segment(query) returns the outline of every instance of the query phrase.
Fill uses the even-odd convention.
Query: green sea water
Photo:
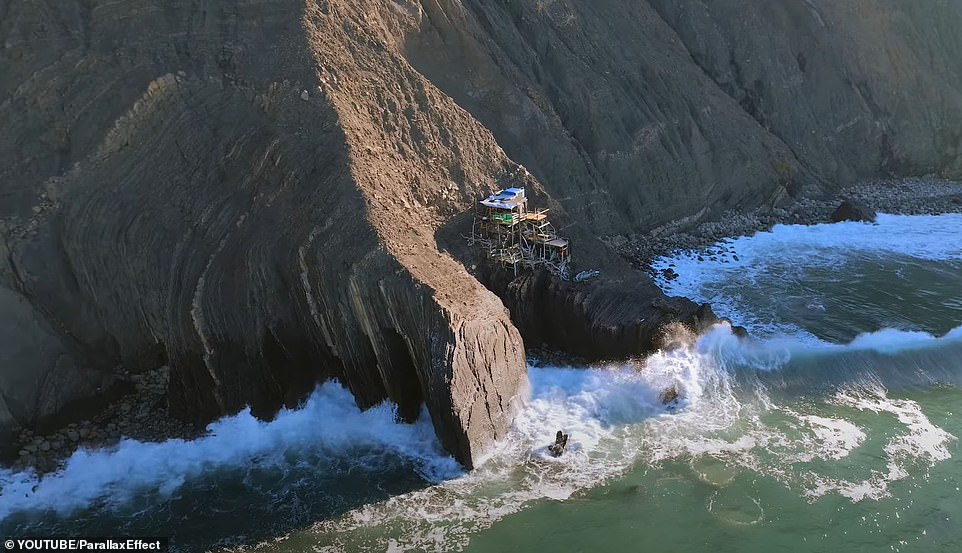
[[[261,423],[243,413],[214,425],[210,436],[193,443],[137,444],[73,459],[60,474],[45,478],[0,472],[0,529],[4,534],[141,532],[174,536],[177,550],[330,551],[562,551],[809,552],[962,552],[962,216],[900,217],[882,215],[877,223],[786,227],[717,245],[712,254],[675,256],[657,261],[657,267],[672,266],[680,278],[661,283],[667,292],[713,303],[717,312],[750,329],[750,339],[739,339],[723,324],[702,336],[678,336],[678,347],[640,360],[593,367],[529,367],[530,397],[510,433],[474,472],[463,473],[441,452],[426,419],[413,426],[394,424],[390,406],[357,413],[347,392],[332,384],[323,386],[301,410],[282,413],[273,423]],[[553,459],[545,450],[559,428],[570,434],[569,452]],[[665,407],[658,397],[668,387],[680,392],[677,403]],[[64,509],[65,493],[77,499]]]
[[[934,464],[920,462],[908,467],[908,477],[890,484],[884,497],[856,501],[833,492],[817,498],[806,497],[803,488],[786,483],[779,475],[756,470],[720,455],[687,456],[654,466],[642,464],[602,486],[587,491],[562,502],[546,501],[505,519],[473,538],[467,551],[607,551],[766,552],[779,551],[806,552],[846,551],[949,552],[962,551],[962,465],[958,441],[952,441],[946,448],[951,458]],[[843,460],[818,460],[793,466],[795,473],[807,470],[830,477],[869,478],[872,471],[886,472],[884,442],[905,429],[894,417],[877,417],[835,405],[805,401],[797,407],[859,425],[873,435]],[[930,423],[954,435],[962,435],[962,394],[955,388],[941,387],[897,395],[902,400],[922,405]],[[790,426],[792,422],[770,414],[769,424]]]

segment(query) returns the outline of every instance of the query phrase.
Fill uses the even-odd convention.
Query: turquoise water
[[[962,551],[962,329],[962,216],[880,217],[877,226],[858,223],[810,227],[776,227],[773,231],[719,244],[715,256],[682,256],[658,261],[659,267],[671,264],[681,277],[662,286],[670,293],[713,302],[718,313],[748,327],[752,338],[740,341],[725,324],[700,337],[679,336],[680,347],[635,362],[592,368],[529,368],[531,396],[510,434],[475,472],[464,474],[438,449],[428,424],[394,425],[389,405],[357,414],[346,392],[331,383],[322,387],[303,410],[285,413],[274,423],[258,423],[245,414],[221,421],[203,441],[189,443],[127,444],[118,451],[95,452],[73,459],[61,474],[40,481],[30,475],[0,473],[0,531],[6,534],[82,531],[105,534],[116,528],[174,535],[181,550],[200,550],[247,542],[256,551],[501,551],[510,550],[583,551],[670,550],[691,552]],[[557,460],[544,451],[558,428],[571,434],[569,453]],[[668,410],[657,398],[668,386],[680,391],[679,402]]]
[[[796,413],[811,413],[856,425],[868,434],[855,449],[839,460],[840,450],[818,444],[792,450],[794,454],[815,453],[815,459],[789,462],[783,452],[766,454],[765,445],[757,444],[751,453],[726,453],[723,446],[708,454],[689,454],[652,466],[643,463],[608,483],[561,502],[541,502],[475,535],[466,551],[502,551],[509,547],[521,550],[599,551],[658,550],[695,552],[844,551],[895,551],[954,552],[962,550],[962,493],[962,466],[958,441],[950,439],[945,451],[952,457],[935,463],[920,452],[916,461],[907,456],[902,466],[908,474],[902,479],[891,481],[879,496],[858,500],[845,496],[863,480],[879,480],[866,486],[869,492],[880,489],[888,471],[885,449],[886,442],[907,432],[895,413],[878,414],[811,397],[783,404]],[[889,394],[891,401],[920,406],[930,424],[957,436],[962,434],[958,413],[962,412],[962,396],[956,388],[935,387],[908,393]],[[761,415],[765,425],[783,432],[787,438],[808,442],[813,428],[798,424],[798,415],[775,411]],[[846,480],[837,490],[821,495],[805,474],[820,478]]]

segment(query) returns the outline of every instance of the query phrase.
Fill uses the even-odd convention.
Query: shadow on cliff
[[[575,275],[584,270],[599,271],[599,275],[583,282],[561,279],[542,269],[521,269],[517,272],[486,260],[480,250],[469,245],[466,237],[470,235],[474,212],[469,210],[453,218],[436,232],[437,247],[462,263],[475,278],[501,298],[523,338],[526,348],[541,348],[579,357],[587,361],[618,360],[650,353],[664,347],[669,325],[680,323],[694,332],[700,332],[719,321],[708,304],[699,305],[685,298],[667,297],[645,274],[635,270],[600,241],[559,211],[552,215],[571,243],[572,261],[570,274]]]

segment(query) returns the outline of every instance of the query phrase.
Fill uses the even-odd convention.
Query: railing
[[[555,276],[563,280],[569,280],[569,257],[566,251],[558,255],[552,255],[545,243],[557,237],[546,215],[548,209],[528,213],[504,212],[495,212],[477,213],[472,227],[471,236],[464,236],[469,245],[481,247],[488,258],[503,265],[512,265],[516,275],[520,266],[533,268],[543,267]]]

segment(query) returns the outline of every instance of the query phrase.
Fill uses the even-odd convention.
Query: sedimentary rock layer
[[[683,300],[666,299],[646,278],[618,262],[597,236],[635,234],[672,221],[700,221],[723,210],[776,204],[793,195],[823,192],[868,175],[962,172],[962,69],[958,66],[960,7],[943,1],[922,7],[894,0],[870,7],[826,0],[759,6],[752,2],[509,0],[504,2],[292,0],[0,1],[0,430],[36,423],[110,387],[116,365],[137,369],[170,365],[170,411],[198,423],[246,406],[267,418],[281,405],[295,405],[318,380],[340,378],[363,408],[388,398],[409,421],[425,403],[443,444],[467,465],[506,429],[525,380],[521,330],[528,340],[595,357],[635,354],[654,347],[658,328],[679,318],[695,327],[711,319],[710,311]],[[577,286],[527,274],[513,282],[484,273],[477,254],[457,243],[464,213],[479,195],[505,184],[523,185],[572,241],[579,269],[600,269],[600,277]]]
[[[428,128],[444,128],[437,119],[457,117],[476,129],[457,138],[480,153],[468,162],[431,170],[426,153],[407,163],[368,135],[372,122],[346,113],[363,94],[347,75],[327,89],[319,47],[343,54],[344,71],[365,75],[347,47],[369,58],[368,45],[322,44],[311,37],[314,25],[355,25],[314,11],[318,7],[288,2],[272,6],[226,4],[193,17],[188,6],[150,6],[138,24],[147,28],[159,11],[180,18],[154,40],[121,51],[152,67],[150,80],[108,63],[113,53],[86,43],[72,63],[107,70],[98,80],[119,83],[129,79],[137,93],[103,106],[99,139],[80,148],[84,155],[66,170],[38,167],[31,202],[43,197],[48,203],[9,220],[5,244],[5,278],[18,305],[28,301],[51,322],[55,346],[76,342],[77,361],[106,377],[115,363],[134,368],[171,364],[170,407],[175,414],[202,422],[249,404],[256,414],[269,417],[281,404],[295,405],[317,381],[334,376],[350,388],[362,407],[388,399],[397,404],[399,417],[411,421],[425,402],[444,445],[468,466],[486,443],[502,435],[525,381],[522,342],[500,301],[433,246],[432,226],[442,210],[476,192],[477,180],[492,180],[512,166],[485,130],[451,102],[431,101],[429,87],[411,70],[407,113],[394,114],[395,126],[415,126],[418,114],[436,119]],[[137,10],[108,14],[96,7],[76,24],[108,27],[96,33],[130,41],[129,19]],[[216,56],[228,49],[238,55],[218,70],[163,43],[195,25],[202,36],[182,39],[188,55],[206,55],[205,40],[219,41]],[[6,371],[20,375],[52,372],[50,359],[37,355]],[[30,101],[25,87],[49,94],[49,90],[29,79],[6,105],[10,113]],[[30,143],[29,124],[46,125],[28,109],[18,120],[21,143]],[[3,189],[18,201],[28,198],[29,170],[19,170],[24,179]],[[433,148],[451,160],[450,145],[428,144],[422,135],[406,140],[407,147]],[[11,378],[4,395],[32,398]],[[448,181],[448,170],[471,175],[471,184]],[[67,72],[77,90],[88,93],[81,74]],[[31,163],[21,148],[17,160],[25,167]],[[60,100],[68,111],[78,99]],[[34,423],[29,412],[15,422]],[[274,35],[283,39],[262,51]],[[381,104],[366,100],[372,114]]]
[[[676,0],[600,0],[592,3],[567,0],[446,1],[424,2],[421,31],[407,40],[411,63],[491,129],[509,156],[529,168],[572,215],[602,235],[642,232],[680,218],[706,219],[728,209],[742,209],[784,201],[785,196],[829,192],[861,179],[881,175],[962,175],[962,33],[962,5],[955,2],[809,0],[792,2]]]

